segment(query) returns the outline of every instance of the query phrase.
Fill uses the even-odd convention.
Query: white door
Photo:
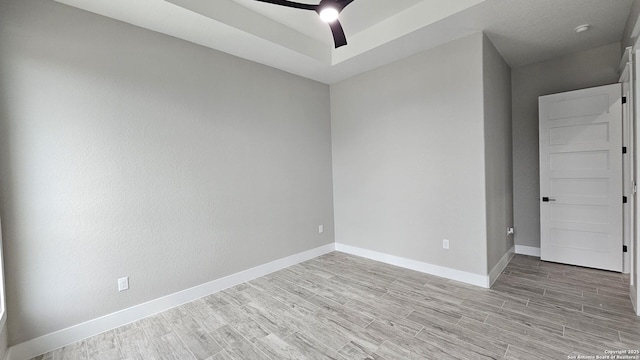
[[[539,97],[541,224],[541,256],[542,260],[622,272],[623,249],[622,224],[622,121],[621,84],[616,84]]]

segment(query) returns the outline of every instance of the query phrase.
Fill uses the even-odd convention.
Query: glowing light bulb
[[[339,16],[339,12],[334,8],[330,7],[327,7],[321,10],[319,15],[322,21],[330,23],[331,22],[333,22],[337,20]]]

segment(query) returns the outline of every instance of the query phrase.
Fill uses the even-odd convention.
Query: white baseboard
[[[346,253],[393,265],[433,275],[486,288],[490,286],[489,277],[440,266],[387,254],[339,243],[335,243],[335,250]]]
[[[498,278],[513,257],[515,250],[515,245],[506,252],[501,259],[494,267],[489,274],[489,281],[491,287]]]
[[[144,318],[234,286],[334,251],[336,245],[333,243],[286,257],[206,283],[129,308],[61,330],[32,339],[9,348],[5,360],[25,360],[104,332]]]
[[[530,256],[539,257],[541,256],[541,251],[539,247],[534,247],[519,245],[515,245],[515,253],[518,254],[526,255]]]

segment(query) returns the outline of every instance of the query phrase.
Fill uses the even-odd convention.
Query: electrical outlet
[[[319,225],[318,228],[318,233],[321,234],[324,232],[324,227],[323,225]]]
[[[121,292],[129,289],[129,281],[128,277],[118,278],[118,291]]]
[[[443,239],[443,249],[449,249],[449,240],[447,239]]]

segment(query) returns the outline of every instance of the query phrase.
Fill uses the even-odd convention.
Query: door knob
[[[556,199],[547,197],[542,197],[542,201],[545,202],[551,202],[556,201]]]

